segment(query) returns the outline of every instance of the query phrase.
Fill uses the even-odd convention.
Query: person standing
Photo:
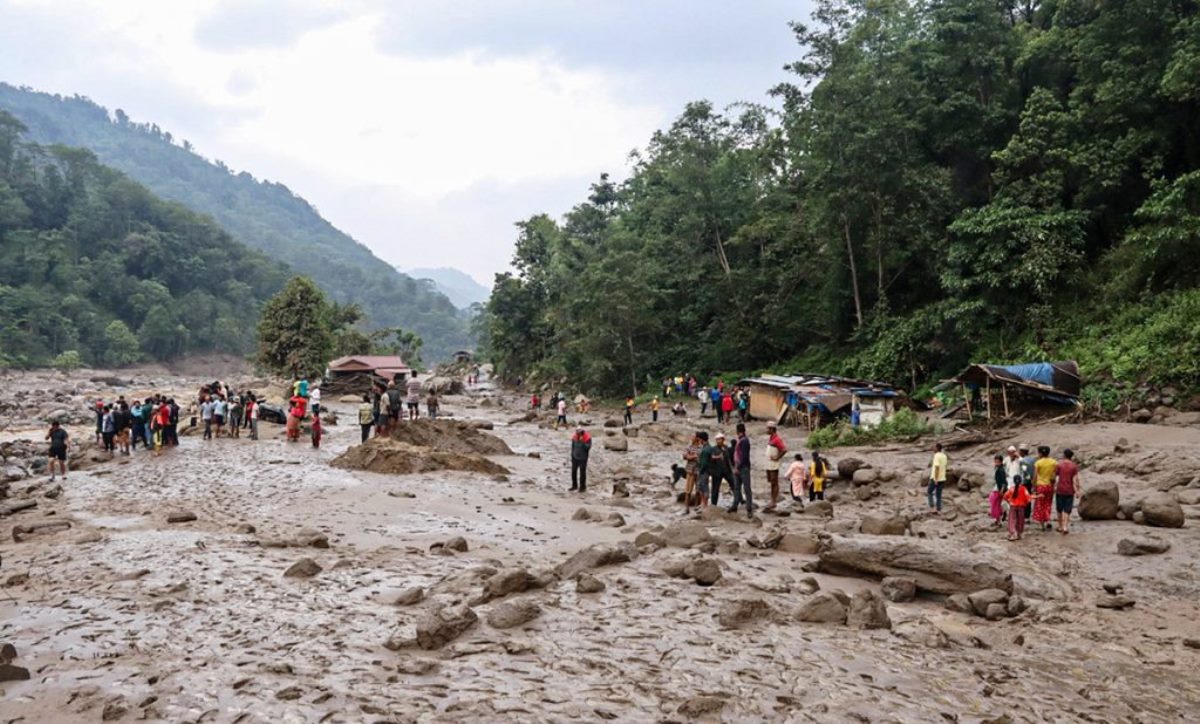
[[[249,426],[249,435],[251,440],[258,440],[259,405],[252,395],[247,408],[247,415]]]
[[[723,423],[723,414],[721,408],[721,391],[715,387],[710,390],[709,396],[715,416],[716,415],[718,424]]]
[[[581,424],[576,429],[571,439],[571,491],[586,492],[587,465],[592,441],[590,436]]]
[[[421,391],[421,384],[417,378],[418,372],[413,369],[411,377],[406,384],[408,416],[410,421],[417,421],[419,414],[419,403]]]
[[[1015,484],[1010,486],[1004,495],[1004,500],[1009,504],[1008,519],[1008,541],[1016,541],[1021,539],[1025,525],[1025,511],[1030,499],[1028,489],[1022,484]]]
[[[652,417],[652,422],[657,422],[659,414],[660,404],[659,398],[656,395],[652,400],[650,405]]]
[[[225,397],[219,394],[213,406],[212,415],[212,423],[215,428],[214,437],[218,438],[222,435],[228,406]]]
[[[400,388],[396,379],[393,379],[388,385],[385,392],[376,392],[376,396],[385,395],[376,402],[377,414],[375,419],[376,429],[376,435],[387,436],[391,427],[399,424],[403,409],[403,392]]]
[[[376,408],[372,401],[372,396],[368,394],[364,394],[358,410],[358,419],[361,429],[361,443],[366,443],[370,435],[372,426],[375,424],[376,416]]]
[[[694,434],[691,442],[682,455],[685,462],[685,489],[684,493],[685,515],[690,513],[691,506],[698,482],[700,452],[703,442],[700,437],[700,432]]]
[[[1028,501],[1025,507],[1025,523],[1031,518],[1033,497],[1036,459],[1030,453],[1031,447],[1027,444],[1022,444],[1018,447],[1021,460],[1021,480],[1028,493]]]
[[[733,475],[732,449],[726,446],[726,436],[722,433],[718,433],[715,437],[715,446],[712,450],[710,458],[710,470],[711,496],[710,501],[713,506],[719,505],[719,499],[722,483],[727,481],[731,491],[736,491],[736,482]]]
[[[702,417],[704,416],[711,398],[707,386],[704,386],[697,395],[697,396],[701,406],[700,415]]]
[[[243,408],[240,396],[235,394],[230,398],[229,407],[230,431],[230,437],[235,438],[240,437],[240,432],[242,425]]]
[[[50,427],[44,439],[49,441],[49,467],[51,474],[51,481],[55,481],[55,462],[57,461],[62,478],[65,480],[67,476],[67,464],[69,437],[67,430],[56,420],[51,422]]]
[[[165,444],[175,447],[179,446],[178,431],[179,415],[180,409],[174,398],[168,398],[165,403],[168,409],[168,421]]]
[[[993,459],[994,473],[994,489],[989,495],[989,514],[993,521],[993,528],[999,528],[1003,515],[1003,498],[1008,486],[1008,476],[1003,456],[995,455]]]
[[[736,513],[744,499],[748,517],[752,519],[754,515],[750,462],[751,446],[746,430],[745,424],[739,422],[736,427],[737,439],[734,446],[733,453],[734,482],[733,489],[733,503],[727,512]]]
[[[310,407],[313,415],[317,415],[321,413],[321,391],[318,380],[314,380],[311,384],[309,390]]]
[[[558,430],[560,423],[563,427],[567,425],[567,415],[566,417],[567,405],[566,400],[560,397],[557,401],[556,411],[557,413],[554,429]]]
[[[146,436],[146,428],[141,401],[135,400],[131,408],[132,441],[131,442],[133,449],[137,447],[140,440],[145,446]]]
[[[943,491],[947,476],[948,459],[941,443],[936,443],[932,460],[929,479],[927,487],[927,499],[929,507],[931,513],[940,514],[942,507],[942,501]]]
[[[763,511],[772,512],[776,510],[780,492],[779,477],[779,470],[782,458],[787,454],[787,446],[777,432],[777,424],[773,421],[768,421],[767,426],[768,440],[765,464],[766,476],[770,490],[770,503]],[[745,426],[739,423],[739,427]]]
[[[627,396],[624,406],[624,416],[623,420],[625,425],[631,425],[633,421],[632,413],[636,402],[632,396]]]
[[[427,414],[431,420],[436,420],[439,408],[439,400],[435,390],[431,389],[426,400]]]
[[[804,461],[803,453],[795,453],[794,460],[789,466],[785,475],[789,482],[793,502],[800,504],[802,510],[804,499],[807,493],[808,479],[808,471]]]
[[[1055,504],[1058,521],[1058,532],[1065,535],[1069,533],[1070,516],[1073,510],[1075,497],[1082,493],[1079,475],[1079,466],[1074,460],[1074,451],[1068,448],[1063,451],[1063,459],[1057,462],[1057,483],[1055,499]]]
[[[154,443],[155,455],[161,455],[163,446],[167,444],[167,437],[170,424],[171,414],[171,407],[163,400],[156,409],[155,416],[156,416],[155,425],[156,430]]]
[[[723,423],[726,424],[732,422],[732,417],[734,409],[734,402],[732,396],[728,393],[723,393],[721,398],[722,418]]]
[[[715,448],[710,444],[707,432],[701,431],[696,433],[701,445],[698,460],[698,476],[697,487],[700,497],[700,508],[707,508],[710,497],[710,480],[713,468],[713,457]]]
[[[312,414],[311,435],[312,446],[315,448],[319,448],[322,435],[322,427],[319,413],[315,412]]]
[[[130,456],[130,437],[131,415],[127,404],[122,397],[113,413],[115,437],[117,450],[123,455]]]
[[[1038,449],[1039,456],[1035,463],[1035,478],[1033,520],[1040,525],[1043,531],[1049,531],[1051,527],[1050,521],[1055,482],[1057,478],[1057,461],[1050,456],[1050,447],[1041,445]]]
[[[105,407],[102,400],[97,400],[94,410],[96,419],[96,440],[97,444],[103,444],[103,421],[105,413]]]
[[[102,409],[101,428],[101,432],[104,451],[113,456],[115,449],[114,443],[115,433],[115,422],[113,416],[111,405],[107,405]]]

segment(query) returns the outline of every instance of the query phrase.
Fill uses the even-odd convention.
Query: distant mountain
[[[433,282],[437,290],[449,298],[454,305],[461,309],[469,308],[472,304],[485,302],[490,295],[490,290],[472,277],[457,269],[444,267],[440,268],[418,268],[405,271],[407,275],[420,280],[429,280]]]
[[[99,163],[92,151],[62,146],[44,147],[28,142],[19,120],[0,109],[0,367],[98,365],[123,365],[142,359],[168,359],[192,352],[215,351],[245,354],[255,347],[255,328],[262,303],[292,275],[287,266],[243,245],[211,221],[175,202],[162,200],[120,172]]]
[[[323,219],[311,205],[282,184],[257,180],[248,172],[235,173],[220,161],[211,162],[196,154],[187,141],[179,141],[155,124],[135,123],[120,108],[112,113],[83,96],[62,97],[0,83],[0,109],[7,110],[26,125],[31,139],[44,145],[58,144],[88,148],[104,163],[125,173],[160,196],[178,201],[198,213],[206,214],[236,239],[290,265],[297,272],[311,276],[336,302],[360,304],[371,327],[401,326],[422,336],[427,357],[438,360],[471,343],[468,322],[445,295],[391,267],[358,242]]]

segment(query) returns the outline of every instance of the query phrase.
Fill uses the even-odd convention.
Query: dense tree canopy
[[[44,148],[24,140],[22,123],[0,110],[0,366],[44,365],[57,360],[62,367],[80,363],[122,365],[142,359],[165,359],[195,351],[249,352],[254,346],[253,328],[262,300],[279,288],[287,277],[285,267],[237,243],[212,222],[173,202],[165,202],[122,174],[100,164],[90,151],[56,146]]]
[[[1200,291],[1200,17],[1194,0],[818,0],[810,25],[795,24],[800,59],[789,66],[796,80],[772,90],[779,110],[742,106],[722,112],[698,101],[633,157],[631,175],[617,186],[604,177],[561,222],[541,215],[520,223],[513,273],[498,276],[483,326],[496,361],[507,374],[564,377],[592,390],[623,391],[669,373],[813,366],[916,385],[976,358],[998,361],[1074,355],[1090,376],[1200,385],[1194,348],[1200,333]],[[1130,326],[1129,314],[1151,321]]]

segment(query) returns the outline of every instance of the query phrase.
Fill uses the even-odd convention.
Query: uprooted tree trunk
[[[819,571],[837,575],[906,576],[914,579],[919,589],[940,594],[967,593],[995,587],[1012,593],[1013,585],[1011,572],[997,563],[990,551],[980,552],[938,541],[899,539],[887,536],[856,536],[852,538],[834,535],[822,538],[819,550]]]

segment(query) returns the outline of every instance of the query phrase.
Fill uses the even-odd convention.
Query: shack
[[[412,370],[404,362],[401,357],[394,355],[353,355],[335,359],[328,364],[326,374],[328,381],[327,390],[349,391],[368,390],[372,382],[376,380],[391,381],[397,375],[408,375]]]
[[[977,413],[984,414],[990,419],[994,416],[1008,417],[1023,412],[1049,407],[1060,411],[1066,407],[1080,408],[1081,381],[1077,362],[1072,361],[1042,362],[1008,365],[972,364],[952,380],[962,386],[964,399],[962,406],[968,418]]]
[[[810,430],[831,422],[839,417],[850,418],[854,406],[858,404],[860,425],[874,426],[889,418],[893,414],[904,397],[902,392],[885,383],[837,376],[810,373],[790,375],[767,375],[744,379],[737,383],[750,391],[749,411],[752,417],[803,426]]]
[[[453,356],[456,364],[467,364],[471,363],[474,357],[473,352],[466,350],[460,350],[455,352]]]

